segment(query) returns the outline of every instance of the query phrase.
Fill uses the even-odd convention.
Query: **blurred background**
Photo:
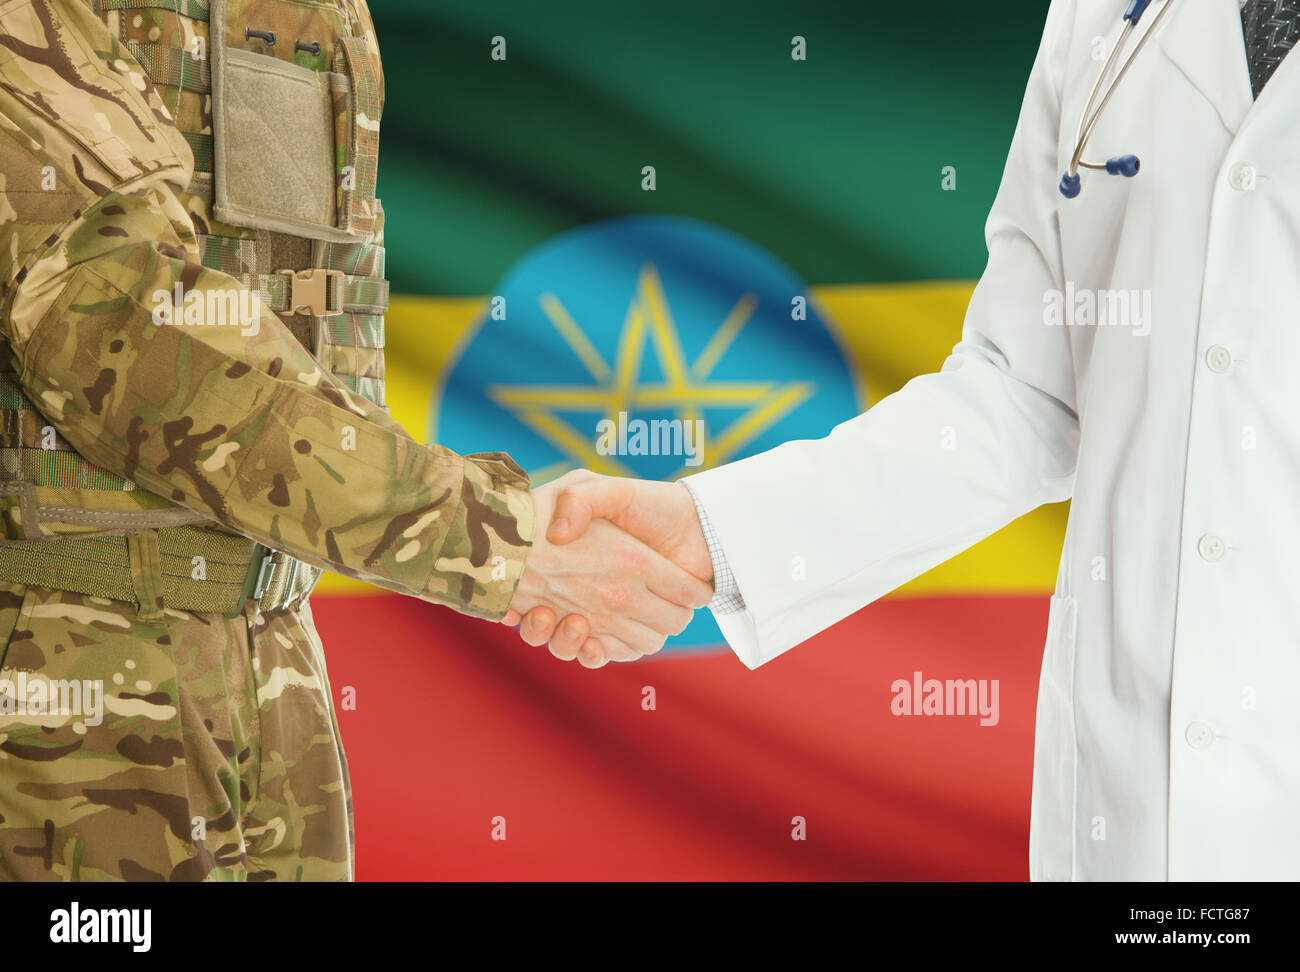
[[[922,373],[936,370],[959,337],[966,303],[986,258],[983,234],[1046,13],[1042,0],[988,6],[948,0],[924,4],[661,1],[652,5],[373,0],[386,82],[379,182],[393,300],[387,320],[387,404],[412,435],[465,452],[508,450],[539,483],[575,467],[670,480],[794,439],[820,436]],[[1026,879],[1036,679],[1067,510],[1045,507],[755,672],[732,657],[707,612],[655,658],[589,672],[522,644],[511,630],[329,576],[312,599],[337,697],[356,701],[338,712],[353,777],[359,879]],[[1000,718],[893,715],[891,684],[923,678],[998,680]],[[595,447],[598,421],[626,417],[692,419],[704,432],[702,455],[604,455]]]

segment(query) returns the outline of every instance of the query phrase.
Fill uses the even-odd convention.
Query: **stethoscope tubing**
[[[1114,171],[1105,162],[1097,163],[1083,159],[1083,153],[1098,121],[1113,97],[1119,85],[1144,47],[1174,4],[1175,0],[1165,0],[1154,19],[1138,38],[1136,45],[1123,61],[1115,77],[1106,88],[1094,110],[1094,104],[1119,55],[1135,30],[1147,5],[1143,3],[1134,15],[1126,14],[1124,26],[1091,89],[1075,130],[1075,144],[1066,179],[1075,179],[1080,167],[1096,170]]]

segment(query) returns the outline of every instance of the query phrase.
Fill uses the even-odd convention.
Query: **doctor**
[[[1126,25],[1123,0],[1053,0],[987,232],[989,261],[968,308],[962,337],[939,373],[920,377],[819,441],[799,441],[674,484],[642,484],[575,473],[550,525],[553,539],[576,537],[592,515],[609,516],[715,584],[714,612],[728,642],[747,667],[759,666],[1042,504],[1074,497],[1050,614],[1038,700],[1030,846],[1030,877],[1051,880],[1300,880],[1300,125],[1300,56],[1284,57],[1300,36],[1300,0],[1156,0],[1125,39],[1129,54],[1151,32],[1089,132],[1098,37],[1113,45]],[[539,612],[524,619],[523,636],[570,658],[628,657],[618,646],[583,641],[583,621]],[[1150,301],[1148,326],[1128,326],[1120,293]],[[791,581],[790,564],[797,555],[807,561],[807,580]],[[1111,81],[1126,62],[1122,52],[1109,67]]]

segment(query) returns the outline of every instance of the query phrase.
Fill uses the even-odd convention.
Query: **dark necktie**
[[[1248,64],[1253,94],[1257,98],[1267,82],[1289,51],[1300,39],[1300,0],[1249,0],[1241,12]]]

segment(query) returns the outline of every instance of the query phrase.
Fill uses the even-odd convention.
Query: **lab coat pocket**
[[[1073,696],[1077,618],[1077,607],[1073,596],[1058,594],[1051,599],[1047,634],[1037,703],[1030,839],[1030,872],[1032,880],[1070,880],[1073,875],[1075,831],[1075,789],[1076,749]]]

